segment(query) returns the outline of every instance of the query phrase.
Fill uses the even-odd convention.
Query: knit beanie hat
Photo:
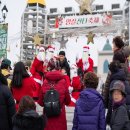
[[[125,87],[124,83],[122,81],[118,80],[114,82],[113,85],[113,86],[110,90],[110,91],[112,94],[114,90],[118,90],[121,91],[124,96],[126,96]]]

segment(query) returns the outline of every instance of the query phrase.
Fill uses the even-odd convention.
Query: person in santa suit
[[[55,47],[51,45],[49,45],[46,52],[46,59],[49,63],[50,59],[54,58]]]
[[[44,74],[46,71],[46,66],[44,65],[45,63],[45,48],[44,47],[40,47],[39,49],[39,53],[38,54],[35,58],[30,69],[31,74],[35,81],[37,85],[37,87],[34,93],[34,96],[33,97],[35,101],[37,101],[39,96],[39,94],[42,84],[43,84]]]
[[[70,102],[69,106],[74,107],[75,107],[76,102],[79,97],[80,93],[80,92],[82,89],[82,84],[80,76],[77,75],[78,68],[77,65],[73,64],[71,67],[71,85],[73,88],[73,90],[71,96],[71,104]]]
[[[88,72],[93,72],[93,69],[94,63],[92,59],[90,57],[89,51],[89,47],[88,46],[84,46],[83,48],[83,52],[82,57],[81,59],[77,59],[77,62],[76,60],[77,64],[76,62],[77,65],[78,67],[83,73],[84,74]]]
[[[39,49],[39,53],[38,54],[35,58],[30,69],[31,74],[32,76],[36,82],[38,87],[37,88],[37,89],[34,94],[34,100],[37,101],[38,99],[40,90],[43,83],[45,73],[49,70],[46,69],[49,67],[47,67],[50,60],[50,59],[54,57],[54,53],[55,49],[54,47],[50,45],[50,47],[49,45],[46,49],[46,51],[44,47],[40,47]]]

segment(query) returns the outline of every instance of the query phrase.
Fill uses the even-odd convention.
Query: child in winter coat
[[[64,78],[66,82],[69,92],[70,93],[72,93],[73,89],[73,86],[72,88],[70,78],[67,74],[67,72],[66,68],[62,68],[61,71],[64,76]]]
[[[76,102],[79,97],[81,90],[81,84],[80,77],[78,76],[74,77],[72,79],[72,84],[73,90],[71,96],[71,103],[68,105],[74,107],[76,104]]]
[[[71,94],[71,104],[70,102],[69,106],[74,107],[75,107],[77,99],[79,98],[80,93],[82,89],[82,85],[80,76],[78,74],[78,69],[77,65],[73,64],[72,63],[71,69],[70,73],[71,71],[71,85],[73,88],[73,90]]]
[[[84,79],[84,84],[85,88],[80,94],[80,96],[76,103],[75,111],[74,113],[73,126],[72,130],[106,130],[105,119],[105,109],[103,103],[102,97],[101,96],[96,90],[96,89],[98,85],[98,78],[96,74],[92,72],[89,72],[85,74]]]
[[[113,111],[112,112],[111,121],[110,125],[112,130],[130,130],[130,122],[129,118],[128,109],[125,103],[126,101],[125,97],[126,95],[125,90],[125,86],[123,82],[119,80],[115,82],[114,81],[113,87],[110,91],[112,95],[112,107]]]
[[[19,104],[19,108],[17,113],[13,118],[12,123],[13,121],[13,130],[43,130],[45,126],[45,119],[42,114],[40,117],[39,114],[35,111],[36,107],[35,103],[31,97],[29,96],[24,96],[21,100]]]

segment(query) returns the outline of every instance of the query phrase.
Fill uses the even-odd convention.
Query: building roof
[[[47,5],[46,4],[45,0],[28,0],[27,3],[30,4],[38,3],[43,5]]]
[[[103,48],[103,51],[111,51],[112,49],[112,48],[109,42],[109,39],[107,39],[106,43]]]

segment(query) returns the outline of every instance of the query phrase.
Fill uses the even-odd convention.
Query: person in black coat
[[[67,74],[70,78],[70,67],[66,57],[65,56],[65,52],[64,51],[60,51],[59,54],[59,61],[60,67],[61,69],[65,69],[67,73]]]
[[[127,75],[124,69],[122,68],[121,67],[120,62],[118,61],[113,61],[109,66],[110,72],[111,70],[110,84],[109,88],[111,89],[113,87],[113,83],[117,81],[118,80],[122,81],[123,82],[125,86],[126,96],[126,106],[127,104],[129,111],[130,109],[130,99],[129,101],[130,97],[130,89],[129,82],[127,80]],[[112,111],[112,105],[111,96],[109,93],[109,100],[108,107],[108,111],[106,119],[107,124],[110,124],[110,120]]]
[[[36,107],[35,103],[31,97],[29,96],[25,96],[20,100],[18,112],[17,112],[15,116],[14,114],[13,121],[13,130],[44,130],[45,124],[46,120],[45,122],[45,117],[43,115],[39,115],[36,111],[36,109],[35,111]]]
[[[125,103],[126,103],[125,97],[126,95],[125,90],[125,86],[123,82],[119,80],[115,82],[114,81],[113,88],[111,88],[110,92],[112,96],[112,111],[113,109],[112,113],[110,127],[111,125],[111,130],[130,130],[130,122],[129,118],[128,109]]]
[[[15,103],[12,95],[10,90],[9,89],[7,85],[7,81],[3,74],[1,73],[1,69],[0,72],[0,130],[12,130],[12,118],[16,111],[15,108]]]

